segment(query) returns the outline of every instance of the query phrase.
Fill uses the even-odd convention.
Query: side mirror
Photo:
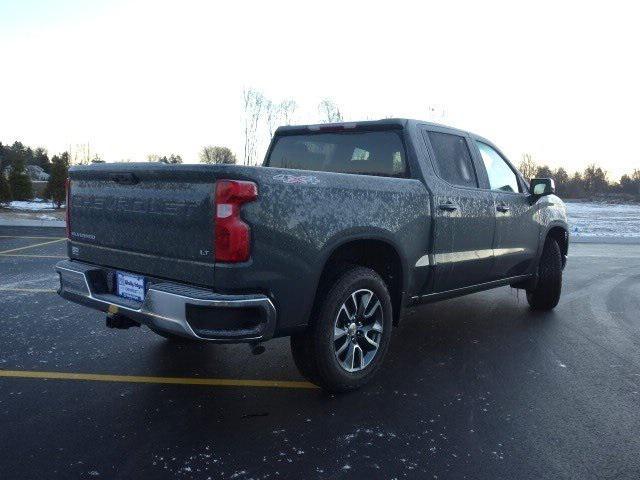
[[[546,195],[555,194],[555,183],[553,179],[549,178],[536,178],[530,180],[530,191],[532,195],[537,196],[542,196]]]

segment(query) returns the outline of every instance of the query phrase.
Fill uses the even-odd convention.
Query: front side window
[[[407,177],[407,171],[404,148],[399,131],[373,131],[366,132],[299,134],[278,137],[264,165],[271,167],[358,174],[394,177]]]
[[[438,172],[439,176],[451,184],[469,187],[478,187],[477,179],[470,152],[468,146],[464,137],[457,135],[430,131],[425,133],[428,137],[433,148]]]
[[[520,191],[516,174],[499,154],[491,147],[484,143],[476,141],[479,150],[488,175],[491,190],[500,190],[510,192],[518,192]]]

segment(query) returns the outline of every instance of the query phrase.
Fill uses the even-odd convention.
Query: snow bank
[[[640,204],[611,204],[588,202],[570,202],[566,202],[571,235],[589,237],[615,237],[640,238]]]
[[[37,198],[32,201],[13,201],[8,204],[7,208],[12,210],[35,211],[39,211],[54,210],[55,206],[53,203]]]

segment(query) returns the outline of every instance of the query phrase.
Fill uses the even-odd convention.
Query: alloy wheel
[[[359,372],[368,366],[374,358],[378,351],[383,330],[383,309],[380,301],[375,293],[367,289],[360,289],[353,292],[345,301],[340,308],[335,320],[333,341],[336,358],[343,369],[349,372]]]

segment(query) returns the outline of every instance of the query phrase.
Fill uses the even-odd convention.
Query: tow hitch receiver
[[[119,314],[107,314],[106,321],[106,325],[108,328],[123,329],[127,329],[131,327],[140,327],[139,323],[134,321],[129,318]]]

